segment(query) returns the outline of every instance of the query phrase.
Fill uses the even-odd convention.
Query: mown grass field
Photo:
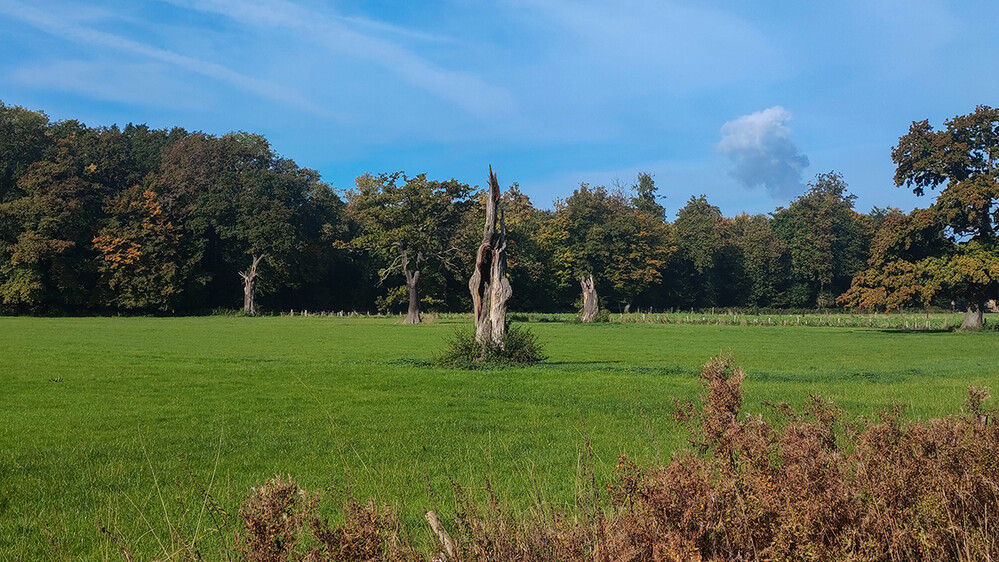
[[[231,538],[231,523],[203,501],[207,489],[220,507],[232,513],[252,486],[277,473],[291,473],[302,486],[335,497],[348,485],[358,498],[373,496],[401,508],[416,528],[424,510],[436,506],[446,514],[452,481],[475,490],[486,477],[514,505],[526,505],[532,477],[551,502],[572,504],[584,435],[590,437],[597,476],[606,478],[620,453],[644,463],[684,445],[686,436],[671,419],[673,400],[696,397],[698,367],[716,353],[731,353],[750,375],[745,385],[747,410],[763,412],[765,400],[800,404],[810,393],[830,398],[853,415],[873,415],[890,404],[903,404],[909,417],[928,418],[957,412],[969,385],[999,387],[999,333],[914,332],[842,327],[736,325],[531,323],[530,328],[546,342],[550,360],[535,368],[472,372],[435,369],[428,362],[454,328],[468,321],[447,318],[431,325],[401,326],[392,319],[297,317],[0,319],[0,559],[116,559],[120,551],[99,529],[100,524],[143,559],[169,554],[179,535],[199,537],[206,553]]]

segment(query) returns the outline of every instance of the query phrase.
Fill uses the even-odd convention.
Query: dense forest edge
[[[472,309],[467,287],[484,221],[485,195],[477,186],[400,172],[361,175],[346,192],[324,184],[318,173],[277,154],[262,135],[240,132],[217,136],[180,129],[152,129],[145,125],[90,127],[76,120],[51,121],[45,113],[0,103],[0,314],[198,314],[238,307],[250,314],[294,309],[375,312],[452,312]],[[509,305],[512,313],[575,311],[590,298],[609,311],[710,309],[845,309],[869,312],[917,308],[967,311],[963,328],[980,329],[991,300],[999,296],[999,253],[994,236],[999,220],[999,110],[980,105],[974,112],[948,120],[938,132],[927,121],[915,122],[892,150],[896,185],[920,193],[937,190],[928,208],[858,210],[845,178],[835,171],[816,175],[802,195],[767,214],[726,216],[703,195],[689,198],[669,220],[653,176],[641,172],[632,185],[594,186],[583,183],[548,210],[537,207],[515,182],[501,194],[509,245],[507,274],[514,289]]]

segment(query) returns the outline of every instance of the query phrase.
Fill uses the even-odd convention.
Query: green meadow
[[[207,556],[231,540],[236,510],[251,487],[278,473],[291,474],[301,486],[335,499],[349,492],[359,498],[375,497],[402,510],[418,535],[423,511],[434,508],[448,514],[453,483],[477,493],[486,478],[512,506],[528,505],[535,484],[547,501],[572,508],[589,441],[597,479],[605,479],[622,453],[642,464],[683,447],[687,436],[672,419],[673,401],[697,397],[699,366],[719,353],[730,353],[749,374],[745,386],[746,411],[766,412],[765,402],[800,404],[812,393],[831,399],[853,416],[873,416],[888,406],[902,405],[909,418],[931,418],[959,411],[969,385],[999,388],[999,334],[797,325],[717,325],[690,323],[527,324],[546,344],[549,361],[531,368],[472,371],[437,369],[430,361],[456,327],[468,328],[471,321],[447,317],[419,326],[399,326],[396,319],[333,317],[47,318],[0,317],[0,559],[119,559],[122,544],[140,559],[169,557],[180,541],[196,537]]]

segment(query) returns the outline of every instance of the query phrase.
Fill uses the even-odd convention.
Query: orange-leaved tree
[[[173,307],[180,292],[181,266],[177,255],[182,233],[164,212],[154,177],[150,176],[143,185],[137,185],[108,200],[105,204],[105,211],[111,218],[92,241],[100,256],[98,268],[103,285],[110,293],[107,302],[128,309],[167,311]]]
[[[915,211],[907,216],[897,212],[883,223],[866,269],[855,278],[849,291],[840,297],[840,303],[868,308],[896,308],[916,302],[927,304],[936,296],[947,296],[966,302],[967,308],[961,329],[981,330],[985,301],[999,294],[999,248],[996,243],[996,229],[999,224],[999,109],[979,105],[973,113],[955,117],[945,122],[945,130],[934,131],[927,121],[914,122],[893,150],[892,157],[897,166],[895,181],[897,185],[910,187],[918,195],[923,195],[926,189],[944,186],[932,207]]]

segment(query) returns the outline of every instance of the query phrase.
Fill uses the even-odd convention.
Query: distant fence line
[[[835,327],[855,327],[928,331],[953,329],[961,324],[961,314],[855,314],[844,313],[830,314],[819,313],[805,314],[717,314],[657,313],[655,314],[631,314],[611,315],[611,321],[623,323],[674,324],[730,325],[747,326],[812,326]]]
[[[951,330],[961,325],[961,313],[941,312],[863,313],[829,312],[791,313],[747,313],[730,310],[720,311],[714,312],[703,311],[673,312],[638,312],[611,314],[605,316],[607,322],[625,324],[680,324],[742,326],[806,326],[871,328],[922,331]],[[277,311],[270,315],[296,317],[403,318],[403,314],[389,314],[340,310],[335,311],[293,310]],[[571,313],[510,313],[510,320],[516,322],[541,323],[579,323],[578,315]],[[471,313],[441,313],[429,312],[423,314],[424,320],[429,323],[440,321],[471,321]]]

